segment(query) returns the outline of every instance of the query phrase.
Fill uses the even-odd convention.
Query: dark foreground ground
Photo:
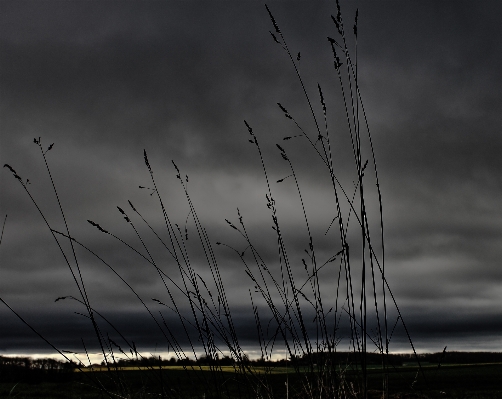
[[[115,372],[74,373],[15,375],[4,376],[0,384],[0,397],[49,399],[64,398],[108,398],[112,397],[137,398],[198,398],[202,399],[221,398],[249,398],[266,397],[264,388],[258,388],[262,381],[266,383],[273,392],[273,397],[279,399],[286,398],[286,378],[289,382],[289,398],[307,398],[304,394],[309,373],[299,375],[287,374],[281,369],[250,381],[247,377],[231,372],[225,372],[214,374],[210,371],[187,371],[180,369],[166,369],[162,371],[158,370],[130,370]],[[456,398],[502,398],[502,364],[452,365],[438,367],[424,367],[424,375],[417,373],[417,367],[398,367],[389,373],[389,387],[390,397],[395,399]],[[368,375],[369,399],[381,397],[383,376],[380,370],[369,370]],[[346,392],[356,392],[360,380],[358,374],[348,371],[344,379]],[[105,388],[113,393],[110,397],[99,388]]]

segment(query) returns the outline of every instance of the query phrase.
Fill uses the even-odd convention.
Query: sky
[[[310,229],[319,266],[342,250],[338,225],[336,199],[313,115],[325,140],[329,136],[336,187],[350,248],[355,308],[359,312],[363,257],[367,266],[366,279],[368,323],[375,333],[376,317],[368,251],[362,248],[361,229],[349,205],[358,177],[342,93],[351,109],[347,63],[340,49],[343,93],[327,37],[342,42],[330,15],[337,16],[336,2],[272,1],[268,3],[294,60],[270,34],[281,40],[263,3],[255,1],[214,1],[118,2],[4,1],[0,3],[0,162],[13,168],[36,203],[6,166],[1,170],[0,215],[5,224],[0,249],[0,297],[32,327],[60,350],[98,352],[98,346],[85,306],[72,299],[54,301],[67,295],[82,300],[76,281],[83,281],[90,305],[144,352],[173,353],[164,335],[168,325],[183,349],[190,345],[170,300],[178,304],[181,315],[190,321],[190,305],[178,288],[183,282],[179,269],[195,271],[202,295],[209,301],[217,287],[210,274],[217,265],[242,348],[259,354],[258,335],[250,294],[264,327],[275,323],[264,299],[245,269],[258,277],[261,261],[279,282],[286,257],[279,253],[272,208],[267,206],[268,186],[254,137],[258,140],[296,289],[305,283],[300,298],[310,338],[315,339],[314,309],[302,296],[314,298],[302,258],[311,266]],[[352,26],[358,7],[357,80],[373,143],[382,199],[384,252],[381,245],[380,217],[374,167],[361,105],[358,109],[363,161],[369,160],[363,181],[371,244],[417,351],[466,350],[500,351],[502,324],[502,206],[502,119],[502,35],[499,24],[502,7],[499,1],[340,2],[348,44],[354,66],[357,52]],[[340,350],[349,350],[348,308],[341,255],[318,271],[319,286],[330,327],[340,316]],[[0,354],[52,354],[56,352],[4,305],[0,303]],[[386,288],[389,332],[397,324],[389,350],[411,351],[392,298]],[[54,182],[74,246],[82,280],[79,275],[69,240],[49,229],[68,234],[50,179]],[[383,320],[382,277],[374,263],[378,316]],[[97,316],[102,332],[125,344],[110,325]],[[327,110],[328,135],[317,88],[320,84]],[[168,235],[179,237],[178,263]],[[339,304],[335,306],[338,270],[342,274]],[[240,234],[239,213],[252,246]],[[279,291],[272,290],[271,298],[281,307]],[[359,190],[353,202],[354,211],[360,212]],[[159,196],[173,229],[168,231]],[[296,175],[284,159],[276,143],[285,151]],[[156,189],[144,158],[145,150],[155,181]],[[276,103],[280,103],[295,120],[288,119]],[[207,241],[197,241],[201,225]],[[144,300],[155,321],[134,293]],[[254,264],[253,248],[262,260]],[[305,93],[295,71],[295,64],[304,85]],[[111,234],[100,232],[89,219]],[[150,224],[146,225],[128,201]],[[253,137],[243,121],[252,126]],[[305,224],[302,201],[309,224]]]

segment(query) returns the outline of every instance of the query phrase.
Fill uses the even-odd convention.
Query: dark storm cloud
[[[407,320],[407,328],[411,331],[418,351],[431,350],[441,351],[445,346],[469,349],[490,350],[491,346],[482,341],[493,342],[493,337],[497,336],[501,328],[500,313],[477,314],[450,314],[445,316],[444,312],[422,314],[410,311]],[[2,338],[2,351],[13,351],[17,353],[51,353],[50,345],[41,348],[39,334],[59,349],[83,354],[82,337],[89,348],[96,348],[93,343],[96,339],[89,323],[83,316],[69,312],[64,313],[60,309],[40,315],[35,315],[25,312],[24,317],[27,322],[39,319],[35,333],[18,320],[8,316],[4,320],[5,332]],[[113,313],[105,311],[101,313],[107,321],[99,316],[102,330],[108,334],[111,339],[128,353],[133,343],[139,348],[147,348],[151,350],[167,351],[174,342],[165,336],[156,323],[146,312]],[[240,339],[240,344],[247,349],[256,345],[258,335],[256,326],[250,324],[249,319],[237,316],[234,320],[234,326]],[[178,320],[163,311],[164,317],[178,343],[188,348],[190,343]],[[397,323],[391,341],[394,350],[409,350],[408,338],[401,325]],[[338,350],[349,350],[350,329],[346,323],[341,323],[338,332],[341,342]],[[191,341],[197,343],[197,334],[191,329],[190,334]],[[307,329],[311,335],[315,337],[315,329],[313,325]],[[217,342],[223,352],[227,350],[218,337]],[[264,316],[263,321],[269,321]],[[131,318],[137,322],[131,323]],[[196,346],[198,352],[202,349]],[[395,318],[390,324],[394,325]],[[160,324],[162,319],[158,317]]]
[[[383,167],[393,168],[391,162],[399,163],[414,179],[423,178],[440,186],[447,184],[458,184],[458,180],[476,180],[484,177],[483,172],[494,173],[500,171],[500,157],[496,156],[500,143],[500,117],[494,110],[500,108],[502,99],[499,92],[500,78],[496,67],[502,63],[501,55],[496,49],[500,42],[500,34],[492,23],[500,5],[493,3],[485,3],[479,7],[473,7],[465,2],[451,3],[435,4],[429,7],[417,4],[406,6],[394,4],[393,10],[401,16],[394,18],[392,10],[368,22],[368,32],[375,32],[376,46],[367,46],[367,50],[378,62],[363,64],[362,69],[368,70],[371,78],[368,85],[369,94],[386,93],[384,100],[369,112],[374,116],[374,120],[378,125],[381,117],[384,122],[385,147],[392,151],[392,158],[381,154]],[[394,41],[381,34],[387,30],[395,32]],[[375,22],[384,29],[376,29]]]
[[[297,284],[307,279],[301,259],[306,259],[309,240],[296,187],[291,176],[278,185],[274,182],[292,173],[275,146],[278,141],[290,156],[298,176],[320,265],[340,250],[336,222],[325,235],[336,213],[329,177],[313,150],[299,139],[284,142],[281,138],[301,133],[275,104],[280,101],[313,138],[317,135],[301,88],[286,54],[269,36],[273,26],[263,5],[250,2],[91,3],[87,2],[3,2],[0,8],[1,164],[7,163],[32,184],[28,186],[55,230],[66,230],[34,139],[41,136],[44,150],[54,141],[55,147],[47,154],[72,234],[106,261],[145,298],[168,295],[153,266],[134,250],[146,256],[140,240],[115,207],[122,206],[147,242],[157,265],[177,283],[180,279],[175,261],[126,203],[130,199],[166,242],[168,238],[160,205],[151,191],[137,186],[153,186],[142,156],[146,150],[171,221],[188,230],[191,263],[214,291],[205,253],[197,242],[196,228],[171,159],[189,176],[188,192],[209,235],[244,341],[253,342],[248,322],[252,319],[247,290],[253,286],[237,253],[220,242],[245,253],[244,259],[256,273],[248,244],[224,219],[239,226],[236,208],[240,208],[250,239],[270,269],[279,270],[277,243],[265,197],[267,187],[256,148],[247,142],[249,135],[243,121],[248,120],[259,138]],[[501,327],[490,321],[498,317],[502,279],[499,268],[502,215],[499,202],[502,193],[501,174],[501,35],[497,18],[501,11],[499,2],[430,2],[360,2],[358,57],[359,83],[375,147],[383,198],[387,277],[411,331],[422,345],[452,339],[460,345],[475,336],[492,337]],[[72,345],[65,337],[75,337],[86,320],[70,314],[77,309],[68,304],[56,311],[52,300],[61,295],[79,295],[69,269],[33,205],[5,167],[2,171],[1,213],[9,215],[2,245],[1,296],[63,346]],[[274,2],[269,5],[285,35],[294,56],[301,51],[300,69],[322,131],[323,120],[316,85],[321,84],[328,108],[328,116],[336,173],[351,198],[357,176],[343,103],[326,36],[336,36],[330,15],[337,13],[334,3]],[[146,346],[152,342],[140,304],[129,289],[106,265],[78,246],[77,250],[91,301],[117,319],[122,329]],[[6,352],[44,346],[21,331],[24,327],[4,308],[5,321],[0,348]],[[332,301],[339,263],[330,263],[321,271],[326,301]],[[377,202],[369,204],[373,244],[379,255]],[[134,251],[87,223],[89,218],[130,244]],[[343,2],[347,27],[351,26],[356,4]],[[348,241],[356,243],[359,229],[352,215]],[[350,246],[354,264],[359,264],[363,249],[357,244]],[[377,199],[373,182],[364,187],[372,200]],[[52,325],[50,315],[58,313],[60,322]],[[368,181],[374,176],[370,162]],[[72,254],[66,242],[63,251]]]
[[[31,36],[22,29],[27,10],[14,12],[18,25],[18,36],[11,30],[7,31],[2,50],[8,60],[3,67],[3,89],[9,96],[8,108],[15,107],[16,115],[29,108],[29,118],[9,118],[10,129],[54,130],[80,146],[93,146],[97,140],[124,150],[146,144],[140,138],[147,134],[149,143],[169,146],[173,158],[187,157],[190,163],[214,163],[225,168],[236,161],[234,147],[244,141],[246,131],[242,122],[244,112],[248,107],[255,113],[268,108],[262,93],[255,92],[257,87],[265,88],[284,79],[279,68],[261,61],[271,53],[271,46],[263,47],[264,38],[268,38],[266,14],[250,4],[242,8],[233,8],[234,14],[221,5],[206,7],[205,12],[194,12],[191,5],[182,4],[147,6],[136,3],[131,9],[111,4],[98,11],[90,4],[79,3],[74,7],[63,6],[55,13],[44,8],[40,12],[49,20],[42,25],[35,25]],[[259,21],[257,26],[250,22]]]

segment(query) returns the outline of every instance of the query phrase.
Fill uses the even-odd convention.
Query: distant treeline
[[[140,358],[116,360],[116,365],[120,367],[136,366],[140,367],[163,366],[192,366],[196,365],[207,366],[234,366],[240,364],[250,365],[260,367],[268,366],[271,367],[284,367],[287,365],[308,366],[312,364],[327,364],[330,358],[330,364],[338,364],[357,363],[360,359],[352,353],[339,353],[329,355],[325,353],[316,353],[299,357],[294,356],[288,359],[268,360],[263,358],[251,359],[245,355],[240,361],[236,361],[234,358],[227,356],[220,357],[216,356],[212,358],[207,356],[200,356],[196,360],[189,358],[178,358],[172,357],[168,359],[154,356]],[[367,354],[367,362],[370,364],[376,364],[381,363],[381,355]],[[396,365],[400,365],[403,361],[400,356],[389,355],[389,361]],[[102,361],[101,365],[106,364]]]
[[[236,364],[236,361],[232,357],[227,356],[211,358],[206,356],[202,356],[195,360],[188,358],[179,358],[171,357],[170,359],[166,359],[159,356],[152,356],[148,357],[140,357],[129,359],[124,359],[116,360],[115,364],[120,367],[135,366],[141,367],[160,366],[173,366],[177,365],[181,366],[196,365],[212,365],[231,366]],[[245,362],[252,362],[247,358],[245,358]],[[104,360],[100,365],[105,365]]]
[[[355,364],[361,362],[361,358],[359,353],[347,352],[337,352],[332,354],[324,353],[318,353],[306,354],[300,357],[294,356],[287,361],[284,359],[277,360],[251,359],[245,356],[242,363],[257,366],[264,366],[279,367],[294,363],[299,366],[307,366],[313,364]],[[120,367],[133,366],[141,366],[146,367],[153,366],[208,365],[231,366],[235,365],[239,362],[228,356],[210,358],[206,356],[201,356],[196,360],[188,358],[177,358],[173,357],[166,359],[159,356],[157,357],[152,356],[140,358],[116,360],[116,365]],[[459,364],[482,363],[502,363],[502,352],[447,352],[419,354],[417,359],[424,364]],[[387,360],[387,364],[393,366],[400,366],[417,363],[416,355],[410,354],[389,354]],[[366,353],[366,363],[369,365],[375,365],[382,364],[382,356],[378,353]]]

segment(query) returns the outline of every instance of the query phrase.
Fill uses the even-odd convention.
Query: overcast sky
[[[282,137],[302,134],[277,106],[279,101],[315,142],[317,130],[292,62],[268,32],[275,29],[261,1],[222,2],[168,1],[164,2],[4,1],[0,3],[0,162],[11,166],[23,180],[53,229],[66,231],[39,147],[32,140],[40,137],[43,150],[55,143],[46,155],[71,234],[107,262],[136,290],[160,321],[159,310],[178,332],[173,312],[150,299],[170,303],[169,295],[154,267],[134,251],[86,222],[91,219],[147,257],[141,241],[116,207],[124,208],[158,265],[174,282],[181,282],[177,263],[130,207],[129,200],[166,242],[169,238],[158,196],[149,188],[153,185],[142,154],[146,150],[169,220],[187,232],[191,265],[214,291],[209,266],[198,242],[196,226],[172,160],[179,168],[197,215],[208,235],[243,346],[256,349],[257,336],[249,289],[266,323],[270,317],[237,253],[218,241],[243,252],[248,244],[224,219],[238,225],[238,207],[250,237],[269,269],[280,277],[277,240],[266,198],[267,186],[258,152],[243,121],[249,122],[260,144],[288,253],[298,286],[307,280],[302,261],[309,241],[294,177],[275,183],[292,173],[275,144],[285,149],[296,171],[320,264],[341,250],[337,223],[325,234],[337,210],[327,168],[304,136],[285,141]],[[401,2],[358,2],[358,80],[375,150],[383,202],[386,277],[418,350],[499,350],[502,327],[502,134],[502,34],[500,30],[501,2],[439,1]],[[8,215],[0,248],[0,297],[60,349],[82,351],[82,337],[93,351],[97,348],[89,320],[73,312],[85,313],[85,307],[72,300],[53,302],[58,296],[80,296],[70,270],[41,215],[21,185],[7,168],[1,169],[1,222]],[[299,70],[324,135],[324,120],[317,87],[320,83],[326,102],[335,174],[351,198],[357,176],[342,95],[327,37],[340,38],[330,15],[337,15],[334,2],[271,1],[269,5],[295,58],[300,51]],[[167,351],[167,344],[160,331],[133,293],[107,266],[77,244],[76,253],[91,305],[146,350]],[[50,353],[54,351],[2,304],[1,308],[0,353]],[[381,263],[378,204],[371,155],[365,138],[363,158],[370,160],[365,185],[372,240]],[[339,260],[323,268],[320,282],[326,309],[334,306]],[[356,299],[360,287],[361,245],[353,215],[349,229]],[[348,42],[354,58],[353,22],[356,2],[341,2]],[[389,349],[409,350],[401,329]],[[190,310],[173,285],[169,287],[187,318]],[[72,267],[76,270],[69,243],[58,236]],[[388,296],[390,326],[396,321],[395,307]],[[249,248],[243,258],[257,274]],[[341,197],[344,223],[348,217],[347,200]]]

